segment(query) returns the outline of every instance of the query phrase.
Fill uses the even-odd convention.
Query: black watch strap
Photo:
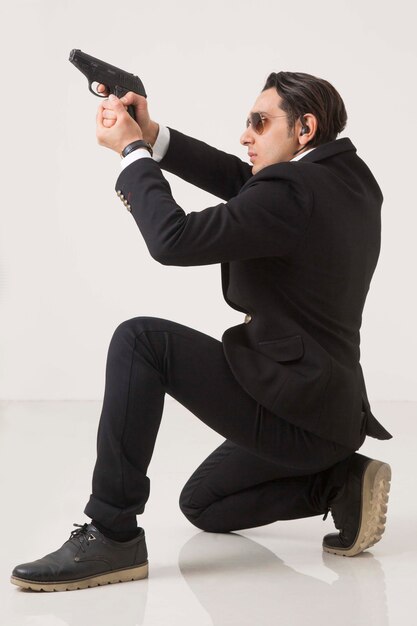
[[[153,150],[151,144],[141,139],[142,140],[137,140],[127,145],[123,150],[121,154],[122,159],[123,158],[125,157],[133,151],[140,148],[144,148],[148,150],[151,157],[153,154]]]

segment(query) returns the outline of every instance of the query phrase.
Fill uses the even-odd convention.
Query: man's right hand
[[[135,112],[135,118],[142,131],[144,139],[152,145],[154,145],[159,132],[159,126],[156,122],[152,121],[149,115],[146,98],[134,92],[128,92],[124,97],[120,98],[126,109],[128,106],[133,105]],[[116,120],[115,114],[110,110],[104,109],[103,116],[105,112],[105,119],[103,119],[103,125],[110,129],[115,124]],[[97,91],[105,95],[109,95],[109,92],[104,84],[98,84]]]

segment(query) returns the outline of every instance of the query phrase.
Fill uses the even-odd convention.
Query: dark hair
[[[342,98],[335,88],[326,80],[305,73],[281,71],[277,73],[271,73],[268,77],[262,91],[275,87],[282,100],[280,108],[287,113],[289,134],[293,134],[297,119],[308,113],[314,114],[318,121],[316,133],[308,144],[310,148],[334,140],[341,131],[345,128],[347,120],[347,113]]]

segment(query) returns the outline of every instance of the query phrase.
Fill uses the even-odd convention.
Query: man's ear
[[[301,145],[305,145],[312,140],[317,131],[318,124],[317,123],[317,119],[312,113],[307,113],[300,117],[298,135],[298,140]]]

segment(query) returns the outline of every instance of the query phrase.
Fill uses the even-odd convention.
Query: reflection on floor
[[[320,517],[275,523],[263,527],[227,534],[205,533],[190,525],[178,508],[178,497],[182,486],[196,467],[223,439],[167,395],[162,423],[148,474],[151,481],[151,495],[144,513],[137,521],[146,531],[150,568],[149,579],[71,592],[39,593],[21,590],[9,583],[10,572],[16,564],[39,558],[56,549],[68,538],[74,524],[90,521],[82,512],[90,493],[100,402],[37,402],[3,403],[0,408],[0,485],[2,497],[1,533],[2,543],[0,602],[3,623],[9,626],[177,626],[209,626],[263,626],[278,623],[291,626],[331,623],[335,626],[394,626],[409,622],[415,604],[414,589],[417,583],[417,508],[414,473],[410,470],[417,434],[417,405],[412,403],[373,403],[373,412],[395,437],[382,443],[368,438],[360,453],[389,462],[393,470],[386,531],[379,543],[357,557],[343,558],[321,552],[322,535],[333,530],[331,516],[324,523]]]

